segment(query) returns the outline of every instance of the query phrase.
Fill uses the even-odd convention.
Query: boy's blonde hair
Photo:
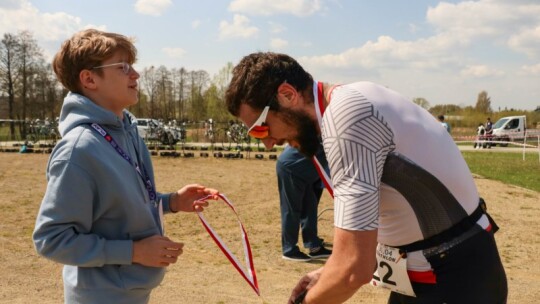
[[[115,52],[120,50],[126,53],[129,64],[133,64],[136,60],[137,51],[133,43],[133,39],[119,34],[105,32],[93,29],[88,29],[77,33],[63,43],[59,51],[55,56],[52,63],[53,69],[58,79],[63,85],[68,90],[75,93],[81,93],[82,89],[80,86],[79,77],[80,72],[85,69],[91,70],[94,67],[101,65],[102,62],[114,55]],[[101,69],[97,69],[94,71],[100,75],[103,73]]]

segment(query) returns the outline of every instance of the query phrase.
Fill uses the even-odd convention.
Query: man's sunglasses
[[[264,107],[264,108],[261,114],[257,120],[255,122],[248,130],[248,134],[252,137],[258,139],[263,139],[269,136],[269,128],[266,124],[266,119],[270,108],[270,104],[269,104]]]

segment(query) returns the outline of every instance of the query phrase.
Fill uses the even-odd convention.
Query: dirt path
[[[321,265],[316,263],[295,263],[282,260],[280,252],[280,223],[274,160],[261,160],[198,158],[193,159],[154,157],[158,189],[163,192],[175,190],[186,183],[197,182],[218,188],[230,198],[235,205],[247,229],[252,245],[259,283],[265,303],[284,303],[292,287],[301,275]],[[37,256],[34,250],[31,238],[36,213],[45,189],[45,179],[44,172],[48,155],[32,154],[0,153],[0,275],[0,303],[62,303],[61,266]],[[263,303],[237,273],[214,244],[194,214],[175,214],[167,217],[166,226],[169,237],[185,242],[185,252],[177,264],[170,267],[163,283],[153,294],[151,303]],[[501,227],[496,237],[509,280],[509,303],[536,303],[540,297],[540,220],[540,193],[476,177],[476,181],[482,195],[486,200],[491,213]],[[234,220],[232,213],[222,204],[217,203],[206,211],[207,218],[242,260],[238,226]],[[346,303],[386,303],[387,292],[366,286]],[[325,241],[332,242],[332,230],[333,212],[329,210],[321,215],[319,229]],[[331,208],[330,197],[325,193],[319,210]]]

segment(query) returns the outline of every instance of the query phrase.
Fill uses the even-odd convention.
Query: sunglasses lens
[[[254,138],[259,139],[263,139],[269,136],[269,130],[268,126],[255,126],[257,127],[253,127],[249,132],[249,135]]]
[[[125,63],[123,65],[123,71],[126,75],[130,73],[129,72],[131,68],[129,64]]]

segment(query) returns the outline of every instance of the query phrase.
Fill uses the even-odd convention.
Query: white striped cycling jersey
[[[388,88],[368,82],[358,82],[338,87],[333,90],[330,103],[324,112],[321,129],[324,147],[331,173],[331,178],[334,189],[335,226],[343,229],[361,231],[378,229],[378,242],[391,246],[400,246],[430,237],[447,229],[474,211],[478,206],[479,194],[469,169],[458,148],[446,130],[429,112]],[[418,271],[430,270],[430,265],[419,251],[408,255],[408,269]],[[483,216],[482,226],[488,226],[487,218]]]

